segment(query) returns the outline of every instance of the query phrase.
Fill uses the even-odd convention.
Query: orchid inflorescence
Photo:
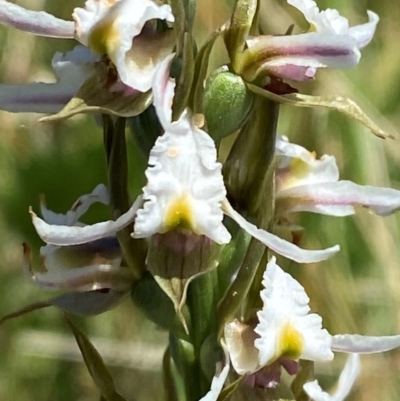
[[[292,400],[339,401],[347,397],[360,370],[360,354],[384,352],[400,346],[400,335],[377,337],[349,334],[332,334],[323,328],[322,317],[310,312],[309,299],[303,286],[279,265],[284,258],[301,264],[316,263],[332,257],[340,250],[338,244],[318,251],[298,246],[302,228],[291,223],[291,213],[309,212],[335,216],[350,216],[358,205],[384,217],[400,209],[400,190],[369,186],[339,179],[339,170],[333,155],[318,156],[290,140],[290,131],[285,137],[276,133],[279,103],[302,107],[328,107],[358,120],[379,137],[388,137],[351,99],[304,95],[292,86],[293,82],[314,79],[319,68],[346,68],[358,65],[361,49],[372,40],[379,17],[368,10],[368,22],[353,27],[335,10],[320,11],[313,0],[287,0],[288,6],[302,14],[309,25],[309,31],[294,35],[291,27],[284,35],[260,34],[258,20],[261,0],[236,0],[231,18],[198,49],[192,31],[197,1],[113,0],[89,0],[72,12],[72,21],[64,21],[44,12],[29,11],[10,2],[0,0],[0,23],[37,35],[75,40],[80,43],[72,51],[54,56],[52,66],[57,79],[56,83],[0,84],[0,109],[8,111],[50,113],[40,121],[60,121],[78,113],[96,113],[103,129],[110,185],[100,184],[89,193],[80,197],[66,214],[53,213],[42,200],[40,217],[31,209],[32,224],[45,244],[39,251],[44,271],[37,271],[31,258],[36,252],[24,243],[24,267],[31,281],[44,289],[67,291],[40,305],[57,307],[69,314],[95,315],[113,308],[129,295],[151,321],[171,332],[166,365],[176,367],[163,373],[179,401],[221,401],[230,397],[242,400],[243,391],[251,394],[255,388],[264,388],[267,399],[278,399],[270,391],[283,387],[282,371],[294,376],[291,395]],[[131,203],[128,191],[125,123],[130,122],[135,144],[148,159],[143,190]],[[336,351],[350,354],[333,396],[323,390],[313,376],[313,362],[333,360]],[[67,318],[97,385],[105,369],[93,347],[71,318]],[[86,225],[79,220],[95,202],[111,206],[114,219]],[[217,38],[223,38],[229,59],[224,66],[211,66],[210,57]],[[123,399],[114,389],[106,392],[100,384],[103,400]],[[231,145],[226,161],[221,162],[218,150]],[[153,120],[152,126],[134,124],[144,116]],[[198,380],[185,380],[196,373]],[[229,136],[233,145],[223,142]],[[143,302],[150,297],[156,301]]]

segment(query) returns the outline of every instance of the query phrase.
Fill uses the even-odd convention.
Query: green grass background
[[[79,195],[90,192],[99,182],[106,182],[105,160],[103,152],[101,131],[91,116],[77,116],[65,122],[49,125],[36,124],[38,115],[0,112],[0,316],[31,302],[50,296],[29,283],[22,271],[22,242],[27,241],[37,250],[41,244],[30,222],[28,206],[38,210],[40,194],[44,193],[49,207],[59,212],[65,212]],[[371,9],[379,14],[381,19],[373,42],[365,49],[359,66],[349,71],[319,71],[315,82],[300,85],[304,93],[344,95],[353,98],[385,129],[396,136],[396,140],[382,140],[373,136],[362,126],[334,112],[282,107],[279,132],[320,155],[335,154],[343,179],[353,180],[357,183],[400,188],[400,138],[399,134],[400,68],[399,27],[400,5],[397,1],[319,0],[319,6],[336,8],[354,24],[365,22],[365,10]],[[307,214],[296,217],[306,228],[305,244],[309,247],[324,247],[338,243],[342,249],[339,255],[329,261],[315,265],[289,268],[305,286],[311,298],[312,308],[323,316],[325,325],[331,333],[354,333],[380,335],[400,333],[400,237],[398,216],[378,217],[362,209],[356,216],[337,218]],[[47,309],[13,320],[0,327],[0,400],[5,401],[93,401],[99,398],[59,310]],[[128,301],[114,310],[94,318],[77,320],[105,355],[122,394],[132,400],[144,401],[159,400],[162,393],[161,375],[158,369],[166,336],[152,324],[145,321]],[[71,50],[75,41],[40,38],[0,26],[0,82],[19,83],[52,79],[50,64],[54,52]],[[349,400],[376,401],[397,401],[400,393],[400,350],[385,354],[362,357],[363,371]],[[196,31],[199,38],[226,20],[229,14],[229,3],[212,0],[200,0]],[[263,0],[262,14],[267,27],[274,33],[284,33],[292,22],[283,1]],[[45,10],[68,20],[74,6],[83,5],[82,1],[19,0],[18,4],[34,9]],[[333,386],[344,362],[344,356],[338,355],[334,363],[318,365],[316,372],[326,389]],[[131,184],[132,196],[145,183],[139,167],[145,162],[136,155],[130,142]],[[106,209],[98,207],[87,215],[87,223],[109,217]],[[222,61],[215,56],[215,63]]]

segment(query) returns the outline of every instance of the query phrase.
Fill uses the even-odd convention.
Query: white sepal
[[[379,353],[391,350],[400,347],[400,335],[388,336],[368,336],[345,334],[334,335],[332,341],[332,350],[336,352],[340,352],[364,354]]]
[[[327,259],[331,257],[341,249],[338,245],[322,250],[305,250],[266,231],[258,228],[254,225],[250,223],[231,207],[227,199],[222,202],[222,207],[225,214],[230,217],[242,228],[249,234],[263,243],[270,249],[278,254],[295,261],[299,263],[315,263]]]
[[[340,376],[337,389],[333,395],[329,395],[329,394],[323,391],[319,385],[317,380],[304,384],[303,388],[312,401],[343,401],[347,396],[350,392],[354,384],[355,380],[358,376],[360,372],[361,368],[359,356],[356,354],[351,354],[348,358],[345,366]]]
[[[142,204],[142,196],[139,196],[135,201],[129,210],[114,221],[107,221],[85,226],[83,227],[75,226],[55,225],[49,224],[40,218],[31,210],[32,221],[38,234],[45,243],[61,246],[66,246],[82,244],[113,235],[117,232],[133,222],[137,211]]]

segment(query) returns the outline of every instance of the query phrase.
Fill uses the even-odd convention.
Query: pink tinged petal
[[[222,204],[222,206],[224,213],[233,219],[238,225],[255,238],[266,245],[271,250],[287,258],[295,261],[299,263],[315,263],[327,259],[331,257],[341,249],[338,245],[322,250],[308,250],[302,249],[293,244],[286,241],[264,230],[258,228],[246,220],[238,213],[234,210],[226,199]]]
[[[41,213],[45,222],[50,224],[57,225],[64,225],[68,226],[75,225],[79,221],[80,217],[84,215],[90,207],[93,204],[98,202],[107,205],[110,203],[110,199],[109,194],[107,187],[103,184],[98,184],[90,194],[83,195],[76,201],[74,203],[69,211],[65,214],[61,214],[55,213],[47,208],[43,198],[41,204]]]
[[[245,68],[244,73],[249,80],[258,76],[272,74],[274,73],[277,77],[295,80],[305,80],[310,79],[311,69],[330,67],[333,68],[349,68],[357,65],[361,56],[355,40],[351,36],[312,32],[303,34],[290,36],[260,36],[247,41],[248,47],[244,55],[248,60]]]
[[[84,316],[91,316],[100,314],[114,308],[126,298],[129,294],[129,292],[124,292],[112,290],[99,290],[101,291],[77,292],[69,293],[58,296],[48,301],[48,303],[52,305],[74,314]]]
[[[376,26],[379,21],[379,16],[375,13],[371,11],[367,11],[369,19],[369,22],[349,28],[348,34],[355,40],[359,49],[365,47],[372,39],[376,30]]]
[[[258,360],[258,351],[256,347],[255,349],[254,342],[259,336],[254,332],[254,327],[245,324],[236,320],[225,325],[224,330],[224,337],[232,365],[236,372],[240,375],[244,375],[250,373],[254,373],[260,369],[261,367]]]
[[[45,243],[62,246],[78,245],[97,240],[105,237],[112,236],[118,231],[129,225],[134,221],[137,210],[142,206],[142,196],[139,196],[129,210],[115,221],[107,221],[81,227],[76,226],[54,225],[46,223],[45,221],[37,217],[35,213],[31,210],[32,221],[38,234]]]
[[[225,347],[224,343],[221,344],[224,349],[224,364],[218,363],[216,368],[216,372],[212,380],[211,388],[207,394],[198,401],[217,401],[218,398],[222,390],[226,380],[228,376],[230,366],[229,355]]]
[[[0,109],[11,112],[55,113],[61,110],[71,99],[76,93],[86,79],[91,74],[94,62],[98,61],[99,57],[90,52],[90,50],[82,46],[76,46],[72,51],[65,53],[56,52],[51,63],[57,79],[57,83],[36,83],[7,85],[0,85]]]
[[[303,359],[317,361],[333,360],[333,354],[331,350],[331,336],[322,326],[322,318],[316,314],[309,314],[309,299],[303,287],[292,277],[277,265],[274,256],[269,262],[264,273],[262,284],[264,288],[260,293],[263,304],[263,309],[257,313],[259,321],[255,331],[260,337],[255,340],[254,345],[259,351],[259,362],[260,366],[268,365],[282,356],[292,359]]]
[[[161,62],[154,76],[152,85],[153,97],[154,98],[153,103],[156,109],[157,115],[161,124],[166,131],[171,125],[178,128],[184,129],[183,125],[172,123],[172,104],[175,93],[175,80],[170,78],[169,74],[170,72],[170,67],[175,54],[172,54]]]
[[[361,368],[359,356],[356,354],[352,354],[354,355],[350,355],[342,372],[339,379],[338,386],[334,394],[330,395],[322,390],[319,385],[317,380],[304,384],[303,388],[309,397],[314,401],[343,401],[347,396],[350,392],[354,384],[354,383],[360,372]]]
[[[336,216],[343,216],[354,214],[354,210],[353,206],[361,206],[369,209],[379,215],[384,216],[389,215],[400,209],[400,191],[390,188],[367,186],[358,185],[350,181],[338,181],[340,182],[322,183],[315,185],[305,185],[292,188],[279,192],[276,200],[278,212],[284,214],[302,211],[306,211]]]
[[[60,290],[65,289],[77,291],[88,291],[104,289],[112,289],[120,291],[126,291],[131,287],[134,278],[130,269],[120,266],[122,258],[117,239],[113,237],[82,245],[67,247],[59,247],[52,245],[47,245],[41,248],[41,262],[44,272],[35,272],[31,264],[31,252],[28,245],[24,245],[25,269],[31,281],[43,288],[50,290]]]
[[[56,113],[62,109],[69,101],[75,93],[74,89],[67,85],[60,84],[32,83],[33,84],[0,85],[0,110],[11,112],[22,112],[45,113]]]
[[[72,21],[68,21],[57,18],[45,12],[42,12],[27,10],[17,5],[4,0],[0,0],[0,24],[6,25],[20,30],[32,33],[36,35],[57,38],[74,38],[74,24]]]
[[[332,350],[336,352],[340,352],[364,354],[385,352],[400,347],[400,335],[390,336],[368,336],[343,334],[333,336],[332,345]]]

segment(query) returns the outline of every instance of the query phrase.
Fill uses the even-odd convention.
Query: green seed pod
[[[222,71],[220,70],[209,76],[206,83],[206,87],[204,99],[204,113],[208,132],[214,140],[219,140],[233,133],[242,127],[248,117],[253,104],[254,94],[247,88],[246,84],[241,77],[228,71]]]

